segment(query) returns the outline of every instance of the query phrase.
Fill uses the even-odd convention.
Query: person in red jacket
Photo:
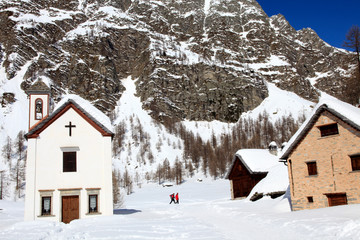
[[[173,203],[172,202],[176,203],[175,200],[175,194],[174,193],[170,195],[171,200],[169,204]]]
[[[177,192],[175,198],[176,202],[174,203],[179,204],[179,197]]]

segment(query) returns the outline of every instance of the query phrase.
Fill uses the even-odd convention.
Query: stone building
[[[320,101],[309,118],[303,124],[292,138],[284,149],[281,158],[288,166],[292,207],[293,210],[311,209],[348,204],[360,203],[360,109],[332,98]]]

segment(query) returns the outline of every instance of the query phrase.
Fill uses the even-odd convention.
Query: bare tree
[[[344,91],[342,95],[344,96],[344,100],[349,103],[355,105],[360,103],[360,73],[357,71],[355,71],[355,72],[345,83]]]
[[[347,34],[346,35],[346,40],[345,40],[343,45],[344,47],[352,49],[355,53],[356,51],[358,67],[359,74],[360,72],[360,29],[358,25],[353,25],[349,30]]]

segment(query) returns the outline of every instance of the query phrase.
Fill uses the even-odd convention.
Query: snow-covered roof
[[[39,79],[31,85],[26,91],[27,94],[31,93],[42,92],[50,92],[50,90],[49,86],[42,81],[42,79]]]
[[[269,145],[269,147],[277,147],[277,143],[274,141],[272,141]]]
[[[64,97],[56,106],[53,113],[52,113],[46,118],[40,122],[26,134],[27,137],[40,132],[50,124],[53,118],[56,118],[70,103],[74,106],[79,110],[89,119],[99,126],[106,135],[113,135],[113,128],[111,124],[110,119],[103,113],[95,107],[88,101],[76,95],[70,94]]]
[[[360,109],[354,106],[347,103],[341,101],[335,98],[330,96],[322,97],[319,102],[315,107],[311,114],[300,127],[296,133],[292,137],[284,148],[282,152],[283,152],[281,159],[287,159],[291,152],[311,128],[318,118],[322,112],[326,110],[333,114],[347,123],[360,131]]]
[[[287,167],[283,164],[277,164],[269,169],[268,172],[267,176],[257,183],[252,190],[248,196],[248,198],[251,198],[256,192],[266,194],[275,192],[286,191],[289,185],[288,172]]]
[[[71,94],[67,95],[65,95],[62,100],[57,103],[54,109],[54,112],[59,108],[61,107],[69,101],[72,101],[78,104],[80,108],[81,108],[98,123],[99,123],[105,127],[110,131],[113,131],[113,127],[109,118],[102,112],[94,106],[88,101],[77,95]]]
[[[234,159],[227,175],[227,179],[235,163],[237,158],[244,164],[249,171],[250,173],[254,173],[267,172],[272,167],[276,165],[282,164],[283,163],[279,163],[279,161],[278,157],[272,154],[266,149],[241,149],[236,152]]]

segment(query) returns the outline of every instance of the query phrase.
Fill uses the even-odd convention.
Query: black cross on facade
[[[71,138],[72,134],[72,128],[76,128],[76,125],[72,125],[71,121],[70,120],[69,125],[65,125],[66,128],[69,128],[69,135]]]

